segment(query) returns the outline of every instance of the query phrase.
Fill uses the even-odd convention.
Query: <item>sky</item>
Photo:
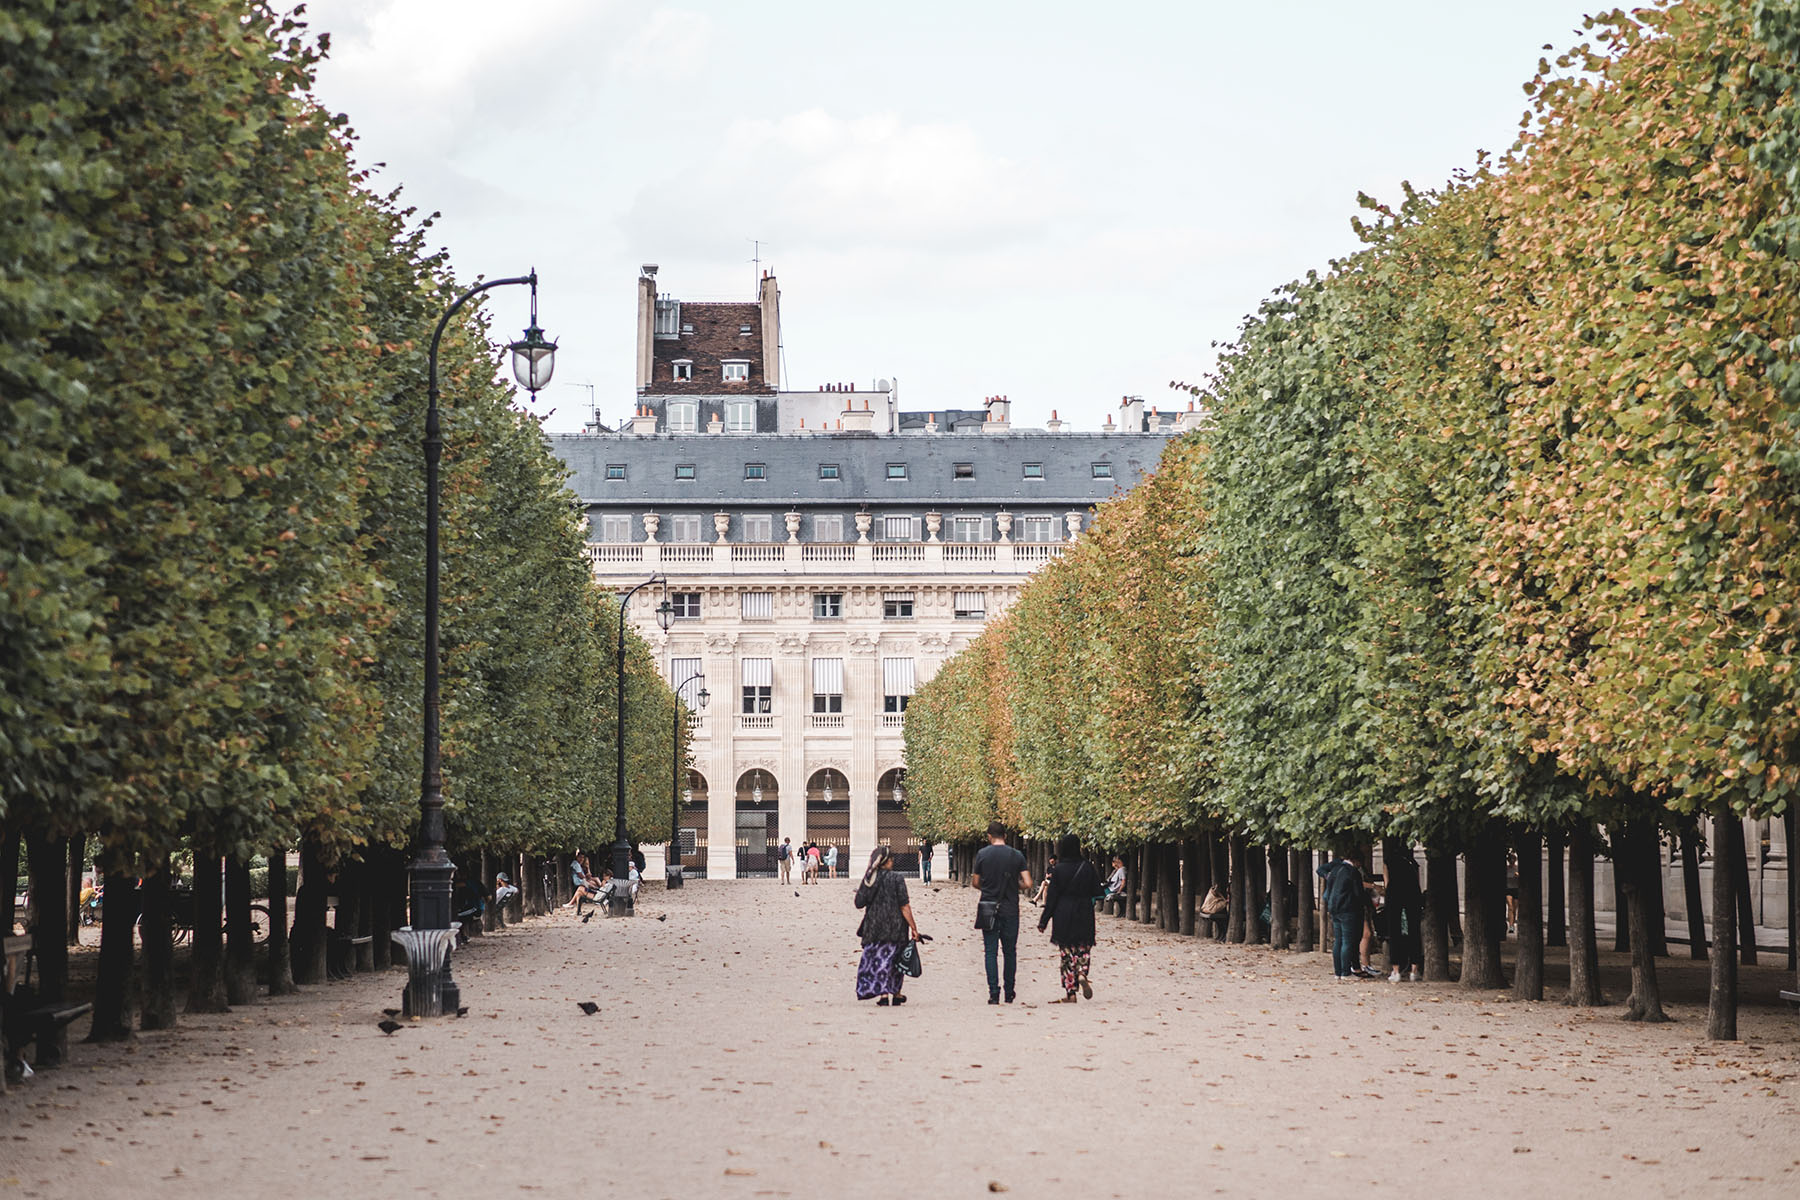
[[[554,383],[529,405],[553,432],[627,418],[634,402],[635,283],[641,263],[659,263],[660,290],[683,300],[753,299],[758,263],[780,280],[785,387],[894,381],[906,410],[976,409],[987,395],[1009,396],[1015,425],[1040,426],[1054,411],[1077,430],[1096,430],[1127,394],[1155,407],[1186,407],[1169,382],[1201,380],[1258,302],[1281,285],[1356,249],[1357,192],[1395,200],[1404,180],[1427,189],[1513,141],[1542,49],[1580,43],[1583,7],[1574,0],[1346,0],[1094,2],[767,0],[672,5],[583,0],[313,0],[305,19],[332,39],[316,85],[320,103],[351,118],[359,160],[421,211],[441,213],[433,232],[462,280],[540,272],[540,324],[561,344]],[[503,289],[489,303],[497,336],[527,323],[523,289]]]

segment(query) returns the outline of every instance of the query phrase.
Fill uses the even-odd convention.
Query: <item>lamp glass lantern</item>
[[[658,625],[665,632],[670,629],[674,618],[674,608],[668,600],[664,599],[655,611]]]
[[[512,369],[519,384],[534,394],[548,385],[553,377],[555,364],[554,358],[558,343],[546,339],[537,321],[537,292],[534,272],[531,278],[530,322],[521,339],[508,346],[512,354]]]

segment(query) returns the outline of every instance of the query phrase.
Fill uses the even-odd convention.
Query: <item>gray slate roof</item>
[[[896,504],[1048,504],[1085,507],[1129,489],[1157,465],[1168,435],[1019,432],[1002,434],[885,435],[853,433],[799,435],[619,434],[551,435],[552,450],[570,466],[570,488],[589,506],[752,505],[862,502]],[[766,479],[746,481],[745,465],[763,463]],[[889,463],[906,463],[905,480],[887,478]],[[1112,478],[1093,478],[1092,463],[1110,463]],[[1025,463],[1041,463],[1043,479],[1025,479]],[[625,480],[607,480],[607,465],[624,464]],[[695,479],[677,481],[675,467],[692,463]],[[820,479],[820,464],[837,464],[839,479]],[[954,478],[957,463],[973,464],[972,479]]]

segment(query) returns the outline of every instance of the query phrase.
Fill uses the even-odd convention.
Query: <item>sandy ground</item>
[[[544,918],[477,941],[455,960],[468,1017],[379,1032],[380,1009],[396,1004],[403,974],[363,976],[116,1046],[73,1046],[72,1063],[0,1097],[0,1196],[271,1197],[483,1196],[620,1189],[635,1197],[1031,1194],[1035,1196],[1302,1195],[1374,1185],[1404,1195],[1800,1196],[1800,1020],[1772,1006],[1745,1011],[1743,1044],[1707,1044],[1698,1003],[1674,1004],[1675,1025],[1632,1026],[1607,1009],[1582,1012],[1435,985],[1332,984],[1325,955],[1289,955],[1181,938],[1103,918],[1092,1003],[1057,1005],[1055,950],[1029,928],[1022,940],[1020,1004],[988,1007],[968,892],[911,883],[921,928],[937,936],[903,1009],[854,1002],[851,882],[796,889],[765,880],[648,891],[635,920]]]

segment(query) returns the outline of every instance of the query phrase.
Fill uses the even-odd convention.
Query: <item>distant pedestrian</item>
[[[1364,893],[1362,871],[1339,849],[1330,862],[1317,870],[1322,882],[1320,901],[1329,918],[1331,926],[1334,976],[1341,983],[1361,975],[1357,949],[1363,933]]]
[[[790,839],[784,837],[777,851],[779,877],[780,883],[787,884],[791,882],[791,869],[793,854]]]
[[[817,885],[823,866],[823,855],[819,846],[815,843],[807,843],[807,862],[809,882]]]
[[[1513,934],[1517,930],[1520,889],[1520,871],[1516,853],[1509,851],[1506,856],[1506,865],[1505,888],[1507,932]]]
[[[826,849],[824,859],[828,878],[837,878],[837,870],[839,858],[838,849],[834,843]]]
[[[927,839],[921,844],[920,855],[920,872],[921,881],[928,883],[932,881],[932,869],[933,847],[931,841]]]
[[[910,940],[920,940],[904,879],[892,869],[892,856],[887,846],[876,846],[854,898],[855,907],[866,911],[859,929],[863,949],[856,976],[856,998],[861,999],[877,998],[878,1006],[899,1005],[907,1002],[902,990],[904,977],[899,961],[901,949]]]
[[[1001,1003],[1003,985],[1005,1002],[1012,1003],[1016,997],[1016,966],[1019,919],[1019,895],[1031,891],[1031,882],[1024,855],[1005,841],[1006,827],[996,819],[988,827],[989,845],[976,854],[970,881],[980,892],[976,924],[984,933],[984,956],[990,1004]],[[998,960],[1002,956],[1004,960],[1003,977]]]
[[[1422,894],[1418,865],[1409,848],[1404,856],[1386,864],[1386,897],[1385,912],[1390,982],[1422,979]]]
[[[495,875],[496,883],[494,897],[496,907],[502,910],[520,895],[519,888],[513,885],[508,874],[502,872]]]
[[[1061,979],[1065,994],[1060,1003],[1077,1003],[1077,989],[1090,1000],[1093,994],[1089,979],[1092,949],[1096,941],[1095,900],[1104,891],[1097,870],[1082,856],[1079,839],[1073,834],[1066,834],[1059,841],[1053,867],[1046,878],[1044,906],[1038,924],[1040,932],[1049,927],[1052,942],[1059,947]]]

